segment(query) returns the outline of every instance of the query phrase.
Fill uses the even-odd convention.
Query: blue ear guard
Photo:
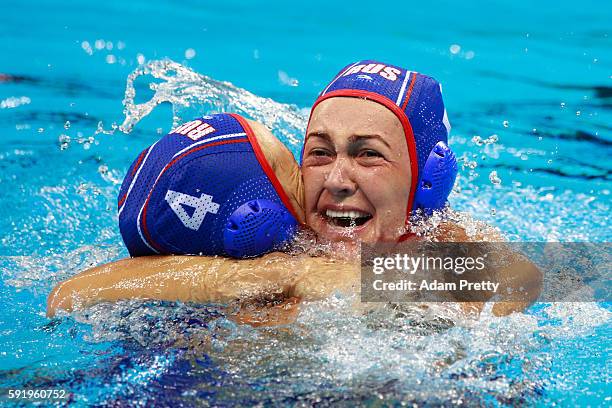
[[[263,199],[256,199],[248,202],[237,208],[229,218],[223,233],[225,251],[229,255],[236,258],[254,257],[275,250],[281,250],[297,231],[297,223],[295,219],[286,208],[272,201]]]
[[[433,147],[423,168],[421,177],[415,193],[414,204],[413,210],[421,209],[428,215],[434,211],[442,209],[446,204],[447,199],[453,187],[458,171],[457,161],[455,155],[449,147],[441,140]]]

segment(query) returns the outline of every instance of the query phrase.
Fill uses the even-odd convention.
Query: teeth
[[[350,218],[354,219],[359,218],[368,217],[371,215],[370,214],[358,211],[342,211],[326,210],[326,216],[332,218]]]

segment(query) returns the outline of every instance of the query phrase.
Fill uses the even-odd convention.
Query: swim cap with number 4
[[[290,200],[267,160],[252,129],[244,118],[233,114],[218,114],[197,119],[179,126],[140,154],[129,169],[120,190],[118,207],[120,231],[130,254],[134,256],[161,254],[226,255],[240,258],[255,256],[280,248],[291,238],[297,227],[297,218]]]

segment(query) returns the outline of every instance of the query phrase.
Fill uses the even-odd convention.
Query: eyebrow
[[[331,143],[331,137],[326,133],[318,131],[313,131],[315,132],[311,132],[306,135],[306,138],[316,137],[324,139],[326,141]]]
[[[388,147],[390,149],[392,148],[391,147],[381,136],[377,134],[372,134],[374,135],[367,134],[369,135],[355,135],[350,137],[349,140],[352,143],[362,143],[368,140],[378,140]]]
[[[387,141],[385,141],[383,137],[377,134],[369,134],[365,135],[354,135],[348,138],[351,144],[359,143],[363,143],[369,140],[378,140],[391,149],[391,147]],[[307,138],[313,137],[317,137],[323,139],[328,142],[332,143],[331,137],[325,132],[313,131],[315,132],[308,133]]]

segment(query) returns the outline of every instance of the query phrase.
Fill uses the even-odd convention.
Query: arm
[[[353,270],[344,263],[305,256],[292,256],[281,253],[272,253],[260,258],[236,260],[226,258],[191,256],[159,256],[128,258],[89,269],[57,285],[49,295],[47,305],[47,316],[52,317],[60,308],[69,311],[86,307],[99,302],[138,298],[174,301],[211,302],[227,303],[239,299],[251,298],[268,294],[279,294],[285,297],[298,296],[307,299],[315,298],[319,292],[296,289],[303,286],[302,279],[312,271],[332,273],[337,270]]]
[[[47,314],[52,317],[59,308],[69,311],[75,308],[81,308],[103,301],[115,301],[123,299],[141,298],[174,301],[215,302],[225,302],[265,291],[281,292],[286,290],[286,283],[293,273],[285,268],[287,255],[275,253],[262,258],[238,261],[224,258],[188,256],[159,256],[128,258],[89,269],[57,285],[49,295]]]
[[[499,266],[484,274],[482,278],[490,279],[501,284],[498,290],[498,297],[492,308],[492,313],[496,316],[505,316],[515,312],[522,312],[531,304],[536,301],[542,290],[542,273],[535,265],[522,255],[516,253],[502,242],[506,241],[493,227],[480,222],[478,232],[470,237],[461,226],[448,222],[439,225],[434,239],[449,242],[482,242],[495,243],[496,248],[494,253],[490,253]],[[484,307],[484,302],[464,302],[460,305],[467,312],[473,312],[480,313]]]

